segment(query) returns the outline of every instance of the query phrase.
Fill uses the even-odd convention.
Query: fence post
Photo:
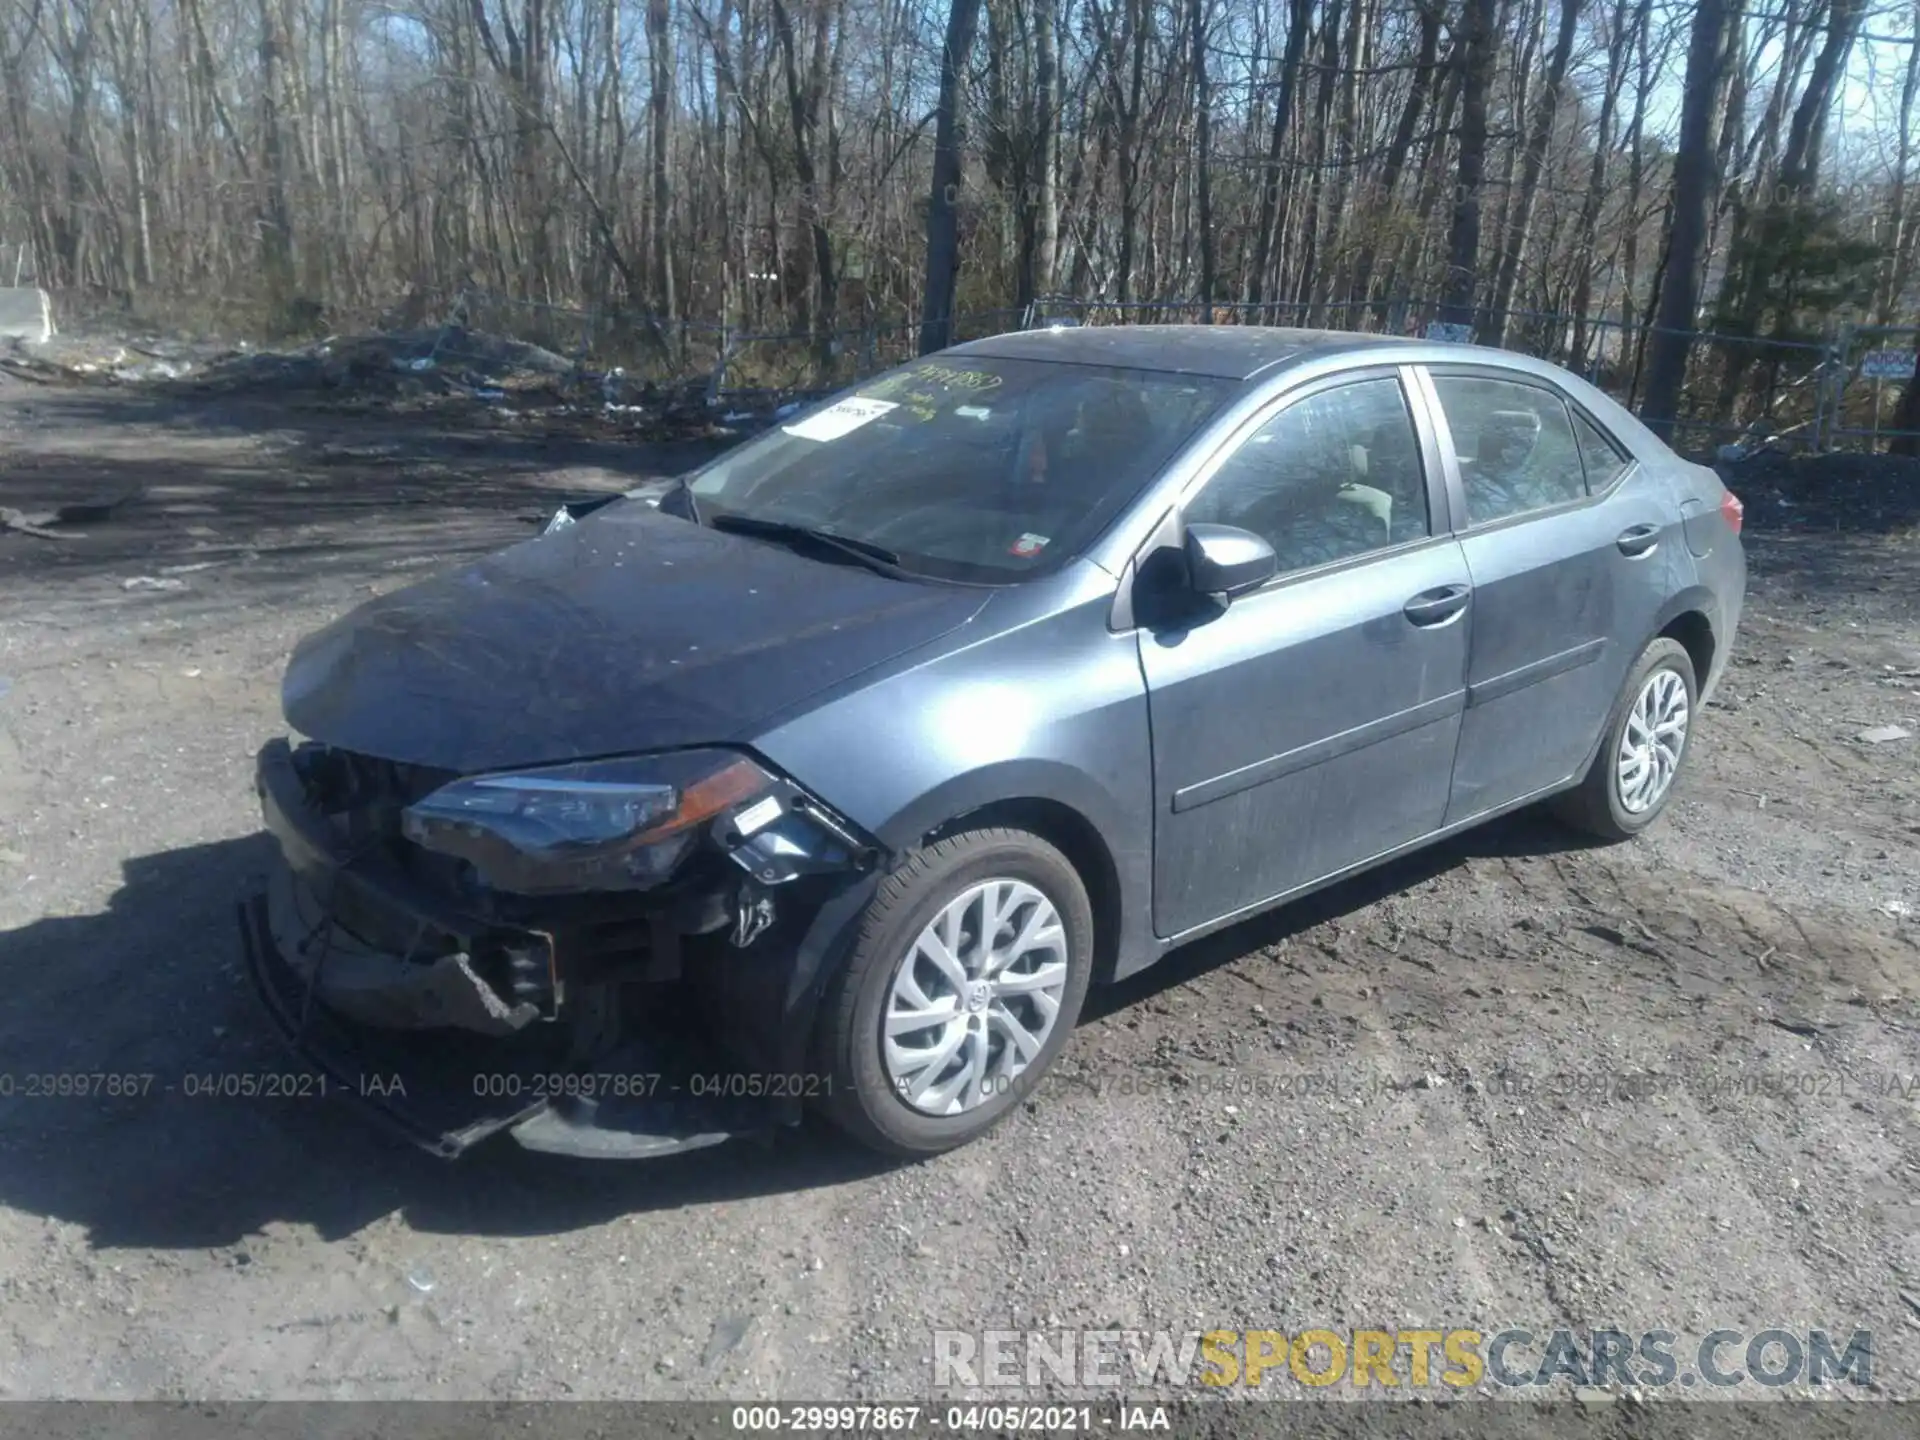
[[[731,334],[724,314],[720,326],[718,355],[709,379],[707,397],[710,403],[717,402],[724,386],[726,372],[732,344]]]
[[[1849,322],[1841,324],[1837,333],[1829,339],[1819,387],[1812,444],[1814,453],[1823,454],[1845,424],[1842,410],[1852,351],[1854,326]]]

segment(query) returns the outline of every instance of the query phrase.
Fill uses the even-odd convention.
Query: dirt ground
[[[26,511],[144,488],[143,496],[68,540],[0,533],[0,1071],[0,1397],[924,1397],[935,1330],[990,1328],[1585,1327],[1873,1330],[1879,1396],[1920,1390],[1920,775],[1920,479],[1882,467],[1845,481],[1866,500],[1822,508],[1839,475],[1761,461],[1749,472],[1751,595],[1737,653],[1668,818],[1633,845],[1588,849],[1544,819],[1522,815],[1205,942],[1093,1003],[1054,1082],[985,1143],[916,1167],[880,1165],[817,1130],[628,1168],[552,1161],[503,1142],[450,1166],[384,1139],[338,1103],[199,1098],[190,1076],[285,1069],[240,973],[234,908],[268,866],[249,785],[253,751],[280,728],[276,682],[294,640],[358,600],[523,535],[559,499],[686,466],[698,452],[214,399],[165,401],[134,387],[57,389],[0,379],[0,504]],[[29,1096],[30,1075],[153,1075],[144,1096]],[[1869,745],[1858,732],[1892,723],[1916,737]]]

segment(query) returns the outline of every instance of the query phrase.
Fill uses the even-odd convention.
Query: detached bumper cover
[[[483,1078],[486,1053],[459,1055],[449,1046],[454,1032],[382,1031],[352,1022],[314,998],[306,979],[287,962],[272,933],[267,897],[257,897],[240,907],[243,948],[250,978],[276,1031],[301,1060],[325,1077],[331,1090],[360,1102],[403,1137],[449,1159],[490,1135],[539,1114],[550,1103],[544,1095],[518,1093],[493,1097],[477,1093],[493,1087]]]
[[[289,745],[277,740],[260,751],[255,779],[265,825],[279,845],[287,869],[275,875],[268,894],[268,926],[290,967],[340,1013],[372,1025],[400,1028],[456,1026],[498,1036],[522,1029],[540,1014],[536,1005],[508,1002],[474,972],[471,957],[480,946],[513,952],[518,961],[552,975],[552,937],[532,930],[510,930],[469,914],[390,867],[379,867],[349,854],[326,818],[308,800]]]
[[[326,1078],[329,1089],[363,1104],[393,1130],[433,1153],[451,1158],[504,1129],[531,1150],[604,1158],[647,1158],[770,1130],[798,1119],[798,1095],[747,1085],[714,1056],[682,1036],[637,1039],[589,1067],[569,1061],[566,1027],[541,1023],[538,1006],[509,1002],[475,970],[468,953],[475,945],[503,943],[500,927],[448,907],[444,900],[344,853],[326,820],[310,806],[284,741],[262,751],[257,777],[264,818],[287,861],[263,893],[241,906],[240,921],[248,974],[275,1029],[301,1059]],[[528,930],[504,937],[552,965],[552,938]],[[394,948],[368,942],[376,935]]]
[[[288,870],[273,875],[265,899],[267,933],[299,980],[334,1010],[363,1023],[389,1029],[455,1028],[483,1035],[509,1035],[539,1018],[539,1007],[529,1003],[509,1004],[474,970],[470,956],[463,949],[426,962],[370,947],[332,919],[308,883]]]

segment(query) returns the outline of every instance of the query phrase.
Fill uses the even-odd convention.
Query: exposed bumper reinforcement
[[[607,1160],[653,1158],[779,1128],[794,1118],[791,1107],[774,1100],[732,1094],[727,1072],[689,1045],[653,1038],[634,1041],[591,1068],[568,1065],[539,1026],[527,1035],[492,1037],[454,1030],[388,1029],[356,1022],[318,1000],[276,944],[264,895],[241,905],[240,920],[247,971],[275,1029],[301,1060],[327,1079],[330,1089],[363,1105],[388,1128],[434,1154],[450,1159],[504,1129],[529,1150]]]

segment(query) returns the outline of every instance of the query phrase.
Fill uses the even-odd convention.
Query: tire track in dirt
[[[1821,914],[1791,913],[1754,893],[1676,883],[1590,855],[1557,857],[1566,891],[1593,908],[1593,918],[1574,917],[1560,939],[1598,932],[1632,959],[1614,975],[1613,1035],[1562,1036],[1530,1061],[1575,1075],[1603,1060],[1588,1104],[1568,1084],[1549,1101],[1557,1133],[1583,1152],[1579,1172],[1612,1184],[1560,1195],[1575,1206],[1579,1238],[1567,1258],[1574,1275],[1600,1278],[1599,1298],[1588,1284],[1582,1309],[1595,1324],[1609,1320],[1602,1296],[1640,1322],[1693,1327],[1875,1329],[1883,1339],[1882,1381],[1912,1386],[1914,1351],[1888,1276],[1876,1288],[1858,1274],[1857,1255],[1910,1255],[1912,1203],[1892,1199],[1886,1178],[1914,1170],[1909,1107],[1890,1136],[1876,1113],[1888,1103],[1859,1096],[1893,1071],[1884,1052],[1894,1014],[1911,1008],[1920,988],[1912,947]],[[1544,1177],[1555,1163],[1538,1127],[1517,1129],[1511,1149],[1518,1173]],[[1795,1032],[1816,1027],[1818,1036],[1872,1035],[1882,1058],[1847,1055]],[[1696,1042],[1676,1028],[1626,1029],[1672,1012],[1671,996],[1684,997]],[[1628,1263],[1590,1238],[1613,1233],[1632,1253]],[[1668,1297],[1682,1284],[1692,1293],[1678,1316]],[[1820,1199],[1799,1176],[1817,1171]],[[1755,1273],[1765,1273],[1764,1299],[1753,1294]],[[1526,867],[1508,867],[1508,878],[1526,881]],[[1601,1086],[1622,1081],[1611,1098]]]

